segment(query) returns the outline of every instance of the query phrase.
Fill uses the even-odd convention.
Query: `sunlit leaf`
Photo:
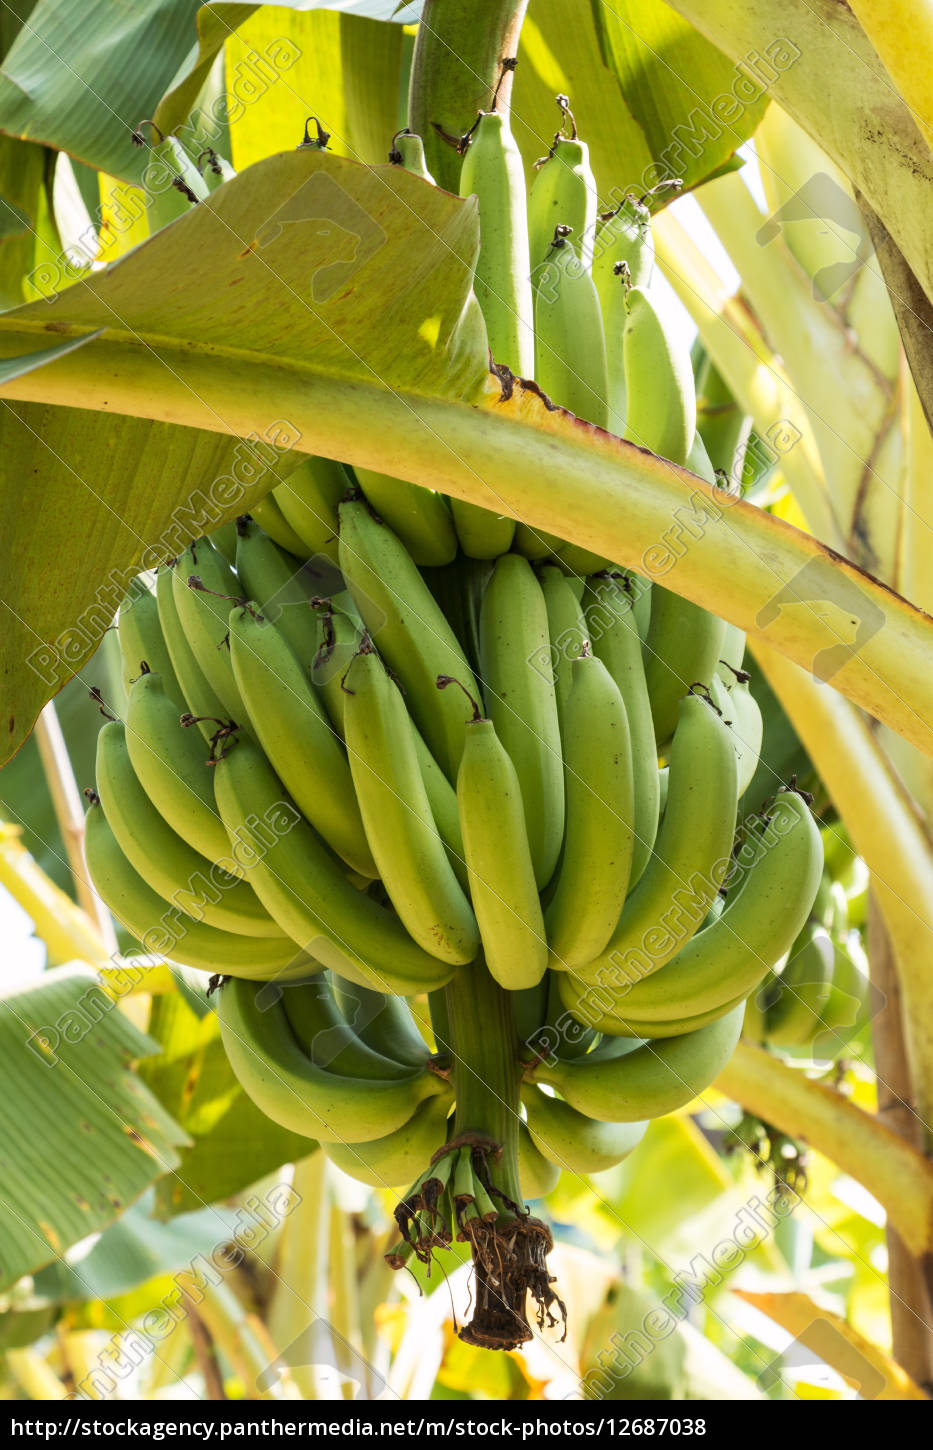
[[[76,1242],[106,1227],[161,1174],[176,1167],[183,1134],[131,1068],[132,1061],[155,1052],[155,1044],[136,1029],[98,986],[92,970],[74,963],[48,972],[36,982],[7,989],[0,1002],[0,1165],[4,1186],[0,1211],[0,1288],[60,1257]]]

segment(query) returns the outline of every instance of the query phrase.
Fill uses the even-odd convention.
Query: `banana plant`
[[[466,0],[426,0],[414,35],[381,4],[361,14],[283,6],[146,6],[118,32],[94,5],[66,65],[60,50],[67,0],[38,0],[0,69],[0,168],[26,161],[1,240],[0,389],[9,526],[0,545],[8,620],[0,645],[5,761],[25,744],[49,699],[75,678],[104,712],[86,830],[86,902],[93,882],[137,939],[173,955],[163,904],[184,879],[194,902],[177,956],[230,980],[213,1003],[153,970],[150,1021],[168,1062],[143,1065],[165,1161],[217,1198],[243,1189],[213,1097],[191,1100],[191,1060],[220,1073],[269,1170],[316,1147],[351,1176],[413,1174],[387,1262],[424,1269],[457,1230],[471,1248],[480,1301],[465,1346],[512,1349],[527,1339],[526,1290],[552,1327],[566,1312],[544,1268],[552,1230],[519,1208],[527,1181],[547,1192],[562,1152],[592,1170],[634,1152],[649,1117],[686,1112],[711,1083],[774,1133],[807,1140],[875,1195],[917,1264],[931,1253],[929,1161],[871,1112],[749,1041],[755,1018],[744,999],[815,924],[824,841],[798,786],[748,815],[745,843],[773,828],[795,869],[790,904],[757,860],[724,908],[737,811],[759,765],[762,717],[746,664],[760,668],[861,859],[896,960],[916,1115],[933,1112],[933,775],[933,637],[927,569],[933,368],[921,321],[932,310],[930,121],[916,63],[903,59],[901,7],[638,0],[614,12],[561,0],[508,0],[483,27]],[[222,1286],[192,1327],[222,1345],[234,1372],[273,1393],[262,1359],[277,1348]],[[89,918],[52,898],[7,840],[3,878],[48,915],[50,942],[113,974]],[[326,1351],[353,1364],[367,1342],[340,1215],[307,1220],[346,1286]],[[643,981],[607,999],[606,980],[675,904],[674,879],[704,882]],[[648,284],[653,249],[703,344],[695,382]],[[265,618],[249,598],[291,552],[346,582],[338,603],[307,577],[265,589],[290,623]],[[727,286],[669,202],[691,189],[741,280]],[[749,421],[780,474],[747,499],[733,480]],[[519,1022],[518,997],[537,1030],[568,1012],[585,1037],[581,1053],[549,1056]],[[421,1005],[351,1031],[345,987]],[[101,685],[87,673],[118,608],[124,678]],[[877,1360],[886,1386],[911,1398],[930,1367]],[[329,1203],[333,1179],[318,1153],[297,1174],[307,1196]],[[767,212],[746,183],[737,150],[753,134]],[[207,860],[226,877],[221,905],[189,885]],[[551,677],[526,668],[557,637],[572,641]],[[423,1152],[456,1099],[452,1141],[441,1159]],[[525,1238],[506,1261],[494,1226],[512,1213]],[[286,1341],[298,1322],[279,1291],[271,1320]],[[267,839],[285,784],[298,818]],[[453,597],[451,566],[458,549],[472,583]],[[738,720],[759,742],[738,755],[729,732]],[[340,1043],[322,1066],[312,1045],[330,1031]],[[22,503],[26,486],[43,502],[42,528]],[[295,1229],[283,1249],[309,1275]],[[680,1341],[669,1373],[686,1394]],[[596,1336],[616,1322],[616,1287]],[[83,207],[86,252],[72,255]],[[198,779],[195,807],[176,784]],[[309,988],[309,963],[332,974]],[[341,647],[341,672],[319,672]]]

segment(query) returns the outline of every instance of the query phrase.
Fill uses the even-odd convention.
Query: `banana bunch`
[[[871,1015],[871,990],[864,953],[850,914],[850,903],[843,884],[824,871],[811,911],[779,971],[771,972],[746,1003],[744,1035],[782,1052],[803,1054],[806,1058],[833,1061],[845,1056],[849,1046]]]
[[[101,731],[86,837],[88,871],[115,916],[149,949],[224,979],[215,1001],[229,1060],[244,1088],[271,1119],[318,1142],[343,1170],[373,1186],[413,1185],[401,1206],[399,1260],[465,1237],[492,1284],[500,1270],[488,1236],[504,1218],[521,1222],[525,1277],[550,1313],[541,1226],[527,1237],[524,1200],[548,1193],[562,1169],[586,1175],[624,1160],[654,1117],[681,1109],[725,1066],[763,982],[777,993],[765,1016],[773,1035],[822,877],[822,841],[803,794],[785,788],[737,834],[738,804],[758,765],[762,720],[743,665],[745,635],[675,594],[560,539],[373,471],[307,457],[245,515],[132,585],[117,617],[128,708]],[[507,119],[492,109],[478,118],[465,149],[462,192],[479,197],[481,239],[475,288],[496,364],[534,376],[556,404],[716,480],[699,432],[692,368],[653,300],[648,207],[633,198],[598,216],[586,148],[561,97],[561,126],[528,194]],[[500,1063],[514,1130],[497,1146],[472,1114]],[[397,136],[391,158],[429,182],[416,136]],[[463,982],[500,1015],[464,1010]]]

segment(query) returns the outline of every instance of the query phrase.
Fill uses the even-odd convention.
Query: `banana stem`
[[[502,1146],[502,1156],[491,1168],[494,1183],[515,1202],[521,1202],[518,1163],[521,1069],[518,1040],[510,994],[491,977],[483,959],[459,971],[446,989],[446,1006],[454,1060],[454,1079],[456,1094],[455,1135],[468,1134],[488,1137]]]
[[[502,70],[502,61],[517,56],[519,35],[529,0],[493,0],[478,8],[474,0],[426,0],[415,40],[409,95],[409,128],[422,137],[428,169],[441,187],[457,192],[462,157],[445,137],[461,138],[474,123],[480,110],[490,110],[494,94],[497,113],[508,115],[513,73]]]
[[[871,1022],[877,1080],[878,1114],[892,1131],[917,1147],[922,1147],[922,1133],[909,1105],[912,1099],[912,1083],[907,1058],[902,1005],[894,952],[873,892],[868,900],[867,947],[872,983],[884,1005]],[[892,1349],[895,1358],[919,1385],[933,1380],[933,1336],[930,1299],[919,1266],[890,1223],[886,1228]]]
[[[739,1043],[731,1060],[716,1080],[715,1087],[749,1111],[790,1136],[802,1139],[867,1188],[885,1209],[889,1221],[912,1254],[920,1259],[933,1253],[933,1164],[913,1146],[889,1130],[879,1119],[840,1095],[836,1090],[808,1077],[797,1068],[786,1065],[765,1050],[743,1039]]]

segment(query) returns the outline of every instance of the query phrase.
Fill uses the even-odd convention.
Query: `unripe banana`
[[[558,565],[570,579],[576,578],[582,595],[582,586],[586,576],[612,567],[612,563],[604,556],[598,555],[575,544],[564,544],[557,554]]]
[[[178,614],[174,588],[174,567],[165,567],[157,573],[156,590],[160,624],[175,676],[184,697],[184,706],[196,718],[198,731],[205,740],[210,740],[217,729],[217,721],[226,717],[224,706],[208,681],[189,643]]]
[[[164,901],[131,866],[120,848],[102,807],[94,803],[86,815],[85,856],[89,874],[98,893],[122,925],[150,952],[156,952],[178,962],[212,974],[235,973],[258,980],[308,974],[314,967],[292,942],[281,937],[261,938],[231,933],[192,918]]]
[[[629,725],[634,797],[632,826],[634,835],[629,890],[637,884],[650,858],[657,833],[660,814],[660,787],[654,727],[646,683],[642,650],[632,598],[620,576],[600,576],[588,580],[584,596],[586,628],[594,652],[607,668],[621,695]]]
[[[621,695],[602,660],[586,653],[573,663],[572,686],[564,709],[562,731],[565,768],[566,822],[564,848],[545,916],[548,941],[555,964],[571,970],[588,965],[605,949],[619,921],[627,893],[633,852],[634,786],[629,724]]]
[[[592,269],[604,315],[608,319],[611,306],[620,290],[619,263],[624,263],[628,273],[629,285],[645,289],[650,282],[654,261],[654,248],[648,207],[630,193],[613,209],[599,215]]]
[[[444,985],[452,972],[415,943],[394,914],[354,888],[318,836],[287,801],[282,787],[261,751],[244,738],[232,743],[214,769],[217,804],[230,836],[239,840],[251,857],[243,861],[248,879],[271,916],[295,941],[338,975],[384,991],[410,995]]]
[[[282,634],[250,605],[244,608],[236,606],[229,613],[230,650],[236,683],[246,709],[248,722],[274,769],[300,810],[336,853],[363,877],[375,877],[378,873],[363,824],[346,753],[304,669]]]
[[[433,819],[418,760],[411,724],[401,693],[370,644],[365,641],[345,675],[345,731],[351,773],[368,841],[386,892],[413,940],[441,960],[460,966],[473,960],[479,948],[479,933],[472,908],[455,877]]]
[[[229,160],[211,148],[208,148],[197,157],[197,167],[209,192],[212,193],[228,181],[234,179],[238,173]]]
[[[711,705],[702,696],[690,695],[683,700],[671,750],[668,800],[653,854],[636,888],[629,894],[617,926],[604,953],[579,973],[585,983],[615,984],[619,992],[636,979],[659,970],[686,944],[704,920],[730,867],[737,801],[736,758],[729,731]]]
[[[301,1049],[293,1033],[281,996],[269,1002],[269,993],[251,983],[233,977],[225,983],[218,996],[217,1014],[228,1059],[238,1081],[259,1109],[281,1126],[322,1142],[348,1143],[374,1140],[400,1129],[427,1098],[450,1093],[446,1082],[429,1071],[413,1069],[409,1078],[380,1081],[345,1076],[316,1066]]]
[[[357,653],[362,637],[360,622],[356,615],[351,615],[334,606],[332,601],[320,601],[315,607],[317,622],[317,647],[312,659],[311,676],[315,688],[319,690],[323,704],[333,726],[342,738],[344,731],[344,709],[346,696],[342,684],[343,677],[351,661]]]
[[[263,615],[285,638],[305,670],[309,671],[319,643],[319,624],[309,602],[317,593],[319,581],[311,571],[304,569],[297,559],[283,551],[251,518],[237,520],[236,570],[241,594],[258,605]]]
[[[523,1089],[522,1097],[532,1142],[542,1155],[563,1169],[582,1174],[596,1173],[611,1167],[624,1160],[639,1143],[647,1130],[648,1122],[600,1122],[571,1107],[567,1102],[547,1094],[531,1083]]]
[[[704,927],[660,970],[611,993],[612,1006],[592,992],[577,995],[575,982],[566,982],[565,1004],[590,1025],[609,1032],[617,1030],[615,1025],[636,1021],[648,1036],[651,1023],[674,1022],[712,1010],[725,1010],[735,999],[750,995],[792,946],[806,922],[822,869],[822,849],[819,831],[805,800],[791,791],[778,795],[763,832],[751,831],[736,851],[735,868],[741,879],[729,890],[723,911]]]
[[[435,185],[434,178],[427,167],[422,138],[406,128],[396,133],[393,139],[392,150],[389,155],[389,161]]]
[[[730,480],[738,480],[741,472],[741,463],[751,426],[751,418],[742,412],[732,394],[710,359],[708,357],[697,379],[697,427],[712,467],[725,473]]]
[[[480,122],[461,172],[461,196],[476,191],[480,200],[481,226],[481,250],[477,263],[472,304],[482,312],[489,346],[494,358],[522,376],[533,370],[533,313],[530,292],[524,181],[521,159],[510,136],[498,147],[490,147],[491,131]],[[451,499],[443,535],[446,542],[449,531],[453,547],[447,558],[422,557],[390,513],[372,496],[365,477],[356,470],[362,487],[388,523],[399,535],[418,565],[443,564],[454,557],[457,541],[465,554],[479,559],[494,558],[509,548],[515,529],[514,519],[463,500]],[[395,137],[390,159],[434,184],[425,162],[421,137],[403,131]],[[499,270],[492,262],[513,223],[518,225],[525,239],[523,260],[517,269],[507,266]],[[525,321],[512,327],[516,333],[523,327],[528,339],[523,349],[509,346],[508,318],[502,318],[503,304],[513,291],[517,312]],[[510,192],[507,183],[500,199],[499,181],[520,183],[520,207],[513,217],[515,188]],[[487,212],[500,216],[495,203],[506,202],[505,225],[488,224]],[[499,297],[490,292],[488,280],[491,276]],[[463,179],[472,177],[473,185],[464,190]]]
[[[738,682],[733,675],[731,686],[728,677],[713,675],[710,685],[710,697],[730,728],[737,757],[738,785],[739,795],[743,795],[756,773],[763,735],[763,721],[757,702],[750,692],[747,680]]]
[[[550,653],[554,671],[559,717],[563,720],[563,712],[572,684],[574,661],[580,657],[587,634],[585,619],[579,602],[565,574],[555,564],[542,567],[539,575],[547,612]]]
[[[658,747],[664,746],[673,733],[678,716],[679,703],[693,684],[701,683],[707,685],[712,681],[721,652],[724,626],[720,619],[655,582],[652,587],[651,616],[644,648],[645,674]]]
[[[521,1123],[519,1128],[518,1143],[518,1158],[519,1178],[523,1198],[530,1200],[546,1197],[557,1185],[560,1178],[560,1168],[551,1162],[537,1149],[525,1124]]]
[[[480,656],[487,712],[495,725],[496,733],[517,772],[537,885],[541,889],[552,877],[564,837],[564,781],[556,696],[551,666],[546,603],[541,588],[529,563],[519,555],[509,554],[498,560],[483,597],[480,620]],[[471,686],[470,679],[451,670],[438,670],[442,674],[451,674]]]
[[[363,500],[344,501],[340,507],[340,566],[363,620],[382,656],[401,682],[409,711],[438,763],[453,782],[463,748],[465,726],[471,712],[460,690],[438,694],[435,683],[438,674],[451,674],[475,693],[472,674],[456,637],[407,551],[393,532],[375,518]]]
[[[353,488],[353,480],[343,464],[315,456],[306,458],[273,492],[274,499],[289,526],[301,540],[307,557],[323,556],[337,562],[338,506],[340,500]]]
[[[552,401],[600,429],[609,425],[607,359],[601,312],[593,278],[559,228],[547,257],[533,273],[536,350],[534,379]]]
[[[232,520],[211,530],[210,539],[215,548],[232,568],[235,568],[238,533],[236,520]]]
[[[458,808],[456,791],[432,755],[416,726],[411,721],[411,728],[421,775],[435,827],[444,845],[451,867],[463,890],[468,890],[468,877]]]
[[[183,692],[175,675],[160,623],[157,599],[154,592],[140,575],[130,581],[126,596],[120,606],[118,617],[118,634],[122,663],[122,677],[124,689],[128,695],[132,683],[142,672],[143,662],[152,671],[161,676],[165,690],[178,704],[180,713],[186,708]]]
[[[739,674],[744,673],[743,665],[746,648],[746,633],[737,626],[727,622],[725,625],[719,664],[725,667],[719,671],[727,685],[731,689]]]
[[[615,211],[604,214],[597,237],[593,266],[593,275],[603,315],[607,355],[609,429],[622,437],[625,428],[627,407],[625,372],[624,337],[628,313],[626,297],[630,286],[646,288],[652,270],[653,250],[648,209],[633,197],[626,197]]]
[[[438,1096],[423,1102],[404,1125],[385,1137],[373,1141],[350,1144],[337,1142],[324,1144],[324,1152],[328,1159],[349,1176],[374,1188],[399,1188],[412,1182],[430,1161],[433,1154],[445,1141],[450,1103],[446,1097]]]
[[[814,923],[808,923],[791,949],[789,958],[775,982],[775,995],[768,1004],[765,1015],[765,1038],[770,1045],[805,1048],[822,1029],[821,1015],[830,998],[835,955],[832,940],[824,928]]]
[[[307,557],[308,552],[303,542],[288,523],[277,501],[273,490],[261,499],[253,502],[250,506],[250,516],[278,546],[300,561]]]
[[[600,1023],[608,1034],[627,1038],[636,1042],[667,1039],[694,1032],[719,1020],[737,1007],[744,1007],[746,999],[741,995],[731,999],[726,1003],[706,1011],[666,1021],[647,1021],[613,1013]]]
[[[436,567],[452,562],[457,552],[457,536],[448,503],[442,495],[424,487],[368,469],[356,467],[354,471],[358,484],[375,511],[398,536],[417,565]]]
[[[745,1003],[707,1027],[656,1043],[646,1043],[618,1056],[594,1058],[592,1054],[578,1061],[540,1062],[531,1073],[531,1080],[554,1087],[569,1105],[589,1117],[605,1122],[632,1123],[663,1116],[684,1107],[709,1086],[729,1060],[740,1035]]]
[[[624,368],[626,382],[626,420],[624,437],[677,464],[686,464],[696,430],[696,405],[694,381],[688,355],[661,319],[648,292],[632,285],[625,295],[627,315],[623,336]]]
[[[533,987],[543,978],[547,965],[548,951],[518,776],[491,720],[478,717],[467,726],[466,744],[457,778],[457,800],[470,891],[488,970],[499,984],[512,991]]]
[[[538,167],[528,200],[528,224],[531,265],[532,271],[547,258],[556,227],[563,224],[572,228],[573,246],[588,271],[592,264],[597,215],[598,196],[587,145],[580,141],[565,97],[558,97],[563,122],[570,121],[571,135],[556,134],[548,155]]]
[[[820,1013],[821,1029],[813,1041],[814,1055],[837,1058],[848,1044],[854,1034],[862,1025],[869,999],[870,983],[867,975],[852,958],[847,949],[836,942],[834,946],[834,961],[829,996]]]
[[[530,377],[534,370],[534,328],[530,273],[528,223],[523,161],[504,114],[494,111],[481,114],[473,131],[461,171],[460,195],[478,197],[480,218],[480,245],[473,285],[486,322],[489,346],[494,362],[506,364],[517,376]]]
[[[229,873],[242,877],[243,870],[231,854],[230,842],[215,802],[213,769],[208,764],[208,748],[197,730],[180,725],[179,706],[166,695],[159,675],[150,672],[139,677],[129,691],[126,727],[127,746],[134,772],[150,800],[168,825],[206,859],[218,863]]]
[[[551,978],[553,974],[547,972],[535,986],[512,993],[511,1004],[519,1043],[526,1043],[539,1034],[547,1023]]]
[[[396,995],[387,995],[362,986],[346,983],[335,977],[333,985],[335,997],[344,1019],[367,1046],[391,1060],[409,1066],[423,1066],[429,1055],[429,1050],[407,1002]],[[424,1008],[419,1008],[419,1015],[424,1016]]]
[[[411,1072],[411,1065],[405,1066],[377,1052],[364,1043],[347,1022],[340,1009],[328,973],[320,973],[308,981],[281,989],[286,1014],[293,1033],[302,1051],[315,1066],[341,1075],[374,1081],[382,1081],[408,1078]],[[429,1059],[425,1051],[418,1066],[424,1067]]]
[[[105,814],[119,846],[130,864],[165,901],[173,904],[190,917],[229,932],[256,937],[275,938],[284,935],[247,884],[214,865],[209,868],[203,856],[169,826],[150,799],[132,768],[124,723],[114,720],[104,725],[97,736],[96,783]]]
[[[520,521],[516,526],[512,547],[515,552],[530,560],[535,561],[555,556],[565,542],[556,536],[534,528]]]
[[[173,135],[164,136],[156,127],[152,127],[153,133],[159,136],[158,142],[149,146],[149,156],[142,178],[147,219],[150,235],[189,212],[193,204],[206,199],[209,193],[208,186],[180,140]],[[139,133],[133,137],[136,145],[146,145],[145,139]]]
[[[224,718],[245,724],[245,706],[235,682],[229,650],[228,623],[232,603],[242,595],[242,588],[234,572],[210,540],[205,538],[192,542],[176,561],[172,574],[175,605],[188,642],[211,689],[223,705]],[[196,586],[188,582],[192,577],[201,580]]]

